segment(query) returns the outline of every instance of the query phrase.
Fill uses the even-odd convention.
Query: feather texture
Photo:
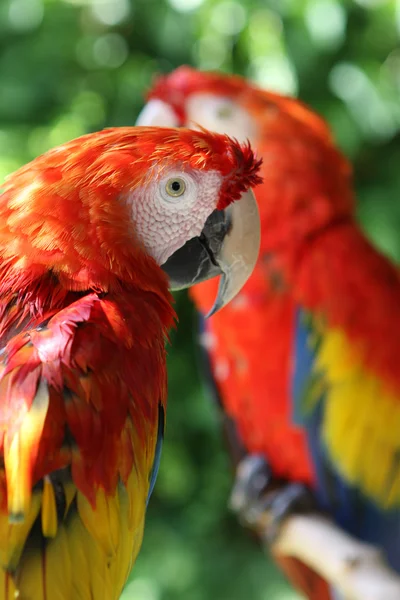
[[[18,590],[22,597],[30,598],[33,582],[44,590],[34,598],[54,597],[54,585],[61,584],[61,590],[75,590],[73,597],[118,598],[132,563],[140,547],[150,475],[156,450],[159,403],[165,404],[164,334],[172,313],[169,306],[151,295],[134,292],[117,302],[88,293],[46,321],[10,340],[3,350],[2,359],[0,422],[5,469],[1,490],[0,543],[5,586]],[[160,313],[158,327],[160,334],[151,338],[140,315],[155,311],[159,302]],[[73,598],[72,593],[59,598]]]

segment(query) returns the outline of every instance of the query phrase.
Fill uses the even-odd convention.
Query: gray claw
[[[270,467],[262,455],[247,455],[239,464],[237,469],[236,478],[231,495],[229,504],[231,509],[236,513],[243,524],[258,531],[267,542],[271,543],[275,540],[284,521],[291,513],[304,513],[316,510],[314,498],[310,490],[302,483],[280,483],[279,487],[274,487],[277,483],[273,479]]]
[[[230,509],[237,513],[242,513],[246,511],[247,507],[251,507],[254,503],[258,501],[262,493],[268,485],[271,479],[271,471],[265,459],[262,455],[251,454],[246,456],[239,464],[237,469],[235,482],[231,494],[229,504]]]

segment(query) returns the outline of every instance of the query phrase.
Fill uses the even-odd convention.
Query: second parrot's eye
[[[228,119],[232,116],[233,112],[233,108],[231,104],[225,103],[217,107],[216,112],[216,116],[221,119]]]
[[[185,181],[181,178],[176,177],[169,179],[166,183],[165,189],[168,195],[173,197],[177,197],[181,196],[185,192],[186,186]]]

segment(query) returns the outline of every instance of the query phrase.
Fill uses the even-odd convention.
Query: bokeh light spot
[[[200,7],[202,4],[204,0],[168,0],[169,3],[171,7],[180,12],[189,12],[194,10]]]
[[[250,66],[250,76],[261,86],[284,94],[293,95],[297,94],[297,81],[296,74],[291,63],[284,54],[277,54],[275,55],[255,57]]]
[[[207,70],[208,69],[217,69],[223,64],[227,57],[228,53],[228,49],[226,40],[211,33],[205,35],[195,44],[193,52],[195,60],[199,68]]]
[[[16,170],[20,167],[20,165],[16,159],[12,159],[5,157],[7,156],[1,157],[0,158],[0,182],[4,182],[3,181],[7,175],[8,176],[11,173]]]
[[[25,31],[36,29],[42,22],[44,13],[44,9],[42,0],[12,0],[9,6],[8,17],[11,27],[16,30]]]
[[[389,138],[394,135],[399,128],[399,124],[388,109],[388,105],[381,96],[378,89],[376,88],[362,69],[355,64],[342,62],[335,65],[330,74],[329,79],[329,83],[333,92],[346,103],[352,116],[359,126],[365,137],[372,139],[379,139],[384,140]]]
[[[87,90],[79,93],[74,99],[70,110],[85,120],[89,126],[101,124],[105,118],[105,104],[103,98],[98,93]]]
[[[226,0],[216,5],[212,12],[211,21],[212,26],[220,33],[227,35],[234,35],[240,33],[246,24],[246,11],[242,4],[232,0]]]
[[[85,121],[77,115],[66,114],[56,121],[56,122],[50,130],[48,137],[48,149],[57,146],[73,139],[87,133]]]
[[[389,4],[393,0],[355,0],[357,4],[358,4],[368,9],[372,9],[377,8],[385,4]]]
[[[92,0],[91,10],[96,19],[100,22],[110,26],[117,25],[126,19],[130,14],[131,6],[128,0]]]
[[[121,600],[160,600],[161,594],[158,586],[152,581],[148,579],[142,578],[133,579],[125,588],[121,596]]]
[[[126,41],[122,36],[116,33],[109,33],[96,39],[93,46],[93,57],[98,65],[110,68],[118,68],[124,63],[128,56],[128,49]]]
[[[346,20],[346,14],[344,8],[337,1],[331,0],[313,0],[308,3],[304,16],[306,24],[312,38],[320,47],[333,47],[337,46],[343,41],[345,32]]]

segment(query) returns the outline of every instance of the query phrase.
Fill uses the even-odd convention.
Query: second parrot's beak
[[[250,189],[237,201],[224,210],[215,210],[206,221],[201,235],[190,240],[178,250],[161,266],[170,278],[170,287],[174,290],[186,288],[221,274],[217,297],[212,308],[207,316],[210,316],[230,302],[243,286],[253,271],[258,257],[260,244],[260,220],[256,201],[253,193]]]

